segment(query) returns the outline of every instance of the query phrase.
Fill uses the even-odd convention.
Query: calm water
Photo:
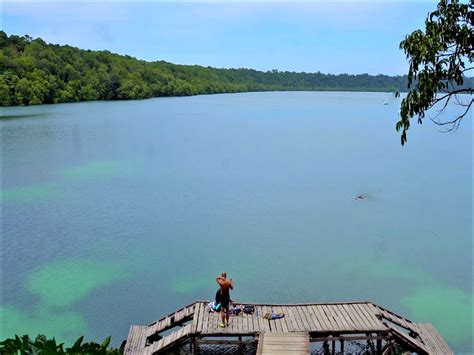
[[[457,132],[443,135],[431,122],[410,129],[408,146],[402,148],[394,128],[400,101],[384,93],[257,93],[157,99],[126,102],[99,102],[2,109],[2,236],[2,338],[17,333],[46,333],[67,341],[82,334],[97,341],[111,334],[116,346],[127,336],[130,324],[146,324],[179,307],[198,299],[212,299],[216,288],[214,277],[225,270],[235,281],[234,299],[254,302],[309,302],[355,300],[371,300],[417,321],[433,322],[456,351],[470,352],[472,325],[472,118],[467,118]],[[355,200],[362,193],[367,199]]]

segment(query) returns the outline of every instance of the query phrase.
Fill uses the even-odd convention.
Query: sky
[[[436,8],[436,1],[343,1],[255,2],[246,0],[237,2],[219,1],[210,2],[156,1],[133,2],[129,1],[88,1],[76,2],[56,0],[52,2],[28,1],[1,2],[1,28],[8,34],[27,35],[43,38],[46,42],[70,45],[84,49],[105,50],[128,55],[149,61],[163,60],[178,64],[196,64],[215,67],[251,68],[264,71],[269,70],[355,74],[359,73],[399,75],[408,73],[408,65],[405,55],[399,48],[400,41],[409,33],[423,27],[427,14]]]

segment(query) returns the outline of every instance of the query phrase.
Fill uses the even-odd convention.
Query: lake
[[[147,324],[197,299],[212,299],[217,288],[215,277],[224,270],[235,280],[234,300],[253,302],[312,302],[368,300],[397,312],[415,321],[433,323],[456,352],[472,352],[472,119],[467,116],[458,131],[446,134],[427,119],[422,127],[414,122],[408,133],[408,144],[403,148],[395,128],[400,101],[388,93],[270,92],[153,99],[140,101],[74,103],[2,109],[2,260],[1,339],[15,334],[46,334],[67,342],[80,336],[99,341],[111,334],[116,347],[127,337],[130,324]],[[449,106],[446,115],[456,113],[459,107]]]

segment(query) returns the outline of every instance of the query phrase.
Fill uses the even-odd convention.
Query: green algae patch
[[[88,296],[93,290],[128,276],[123,271],[113,265],[93,261],[77,259],[67,259],[65,260],[58,260],[44,266],[36,272],[29,276],[26,283],[26,287],[31,293],[39,296],[43,306],[67,307],[80,300]]]
[[[432,322],[435,326],[450,344],[460,344],[470,342],[471,336],[473,317],[472,299],[473,295],[459,289],[434,284],[429,286],[416,289],[414,293],[401,298],[400,303],[409,310],[410,316],[415,319]]]
[[[340,272],[356,275],[363,275],[364,278],[371,278],[376,280],[389,278],[409,281],[413,281],[426,283],[428,280],[432,281],[432,277],[425,272],[406,262],[401,262],[392,258],[378,256],[369,251],[353,250],[353,253],[364,256],[354,256],[346,258],[339,263],[336,267]]]
[[[55,195],[57,192],[53,184],[36,184],[32,185],[19,187],[6,188],[1,190],[1,199],[2,203],[19,202],[25,202],[40,201],[45,200]]]
[[[28,334],[33,337],[39,334],[43,334],[47,336],[54,337],[60,341],[71,341],[77,338],[77,334],[84,334],[87,328],[86,322],[83,316],[74,312],[64,312],[57,314],[46,312],[41,312],[38,314],[30,314],[9,306],[4,307],[0,307],[0,339],[4,339],[14,337],[14,335],[20,335]]]
[[[89,163],[77,166],[61,169],[57,172],[61,177],[67,179],[80,179],[78,180],[87,179],[105,179],[117,176],[123,175],[129,171],[128,166],[121,161],[109,160],[105,160],[101,161],[96,161]]]

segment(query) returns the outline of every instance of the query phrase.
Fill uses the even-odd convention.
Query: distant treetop
[[[288,90],[302,90],[377,91],[392,92],[406,89],[406,76],[390,76],[382,75],[372,76],[367,74],[353,75],[344,74],[336,75],[318,73],[301,73],[273,70],[265,72],[249,69],[219,69],[194,65],[177,65],[162,61],[149,62],[104,51],[83,50],[69,46],[47,44],[40,38],[33,39],[29,36],[8,35],[1,30],[0,35],[0,105],[7,106],[97,100],[117,100],[142,99],[154,97],[255,91]]]

